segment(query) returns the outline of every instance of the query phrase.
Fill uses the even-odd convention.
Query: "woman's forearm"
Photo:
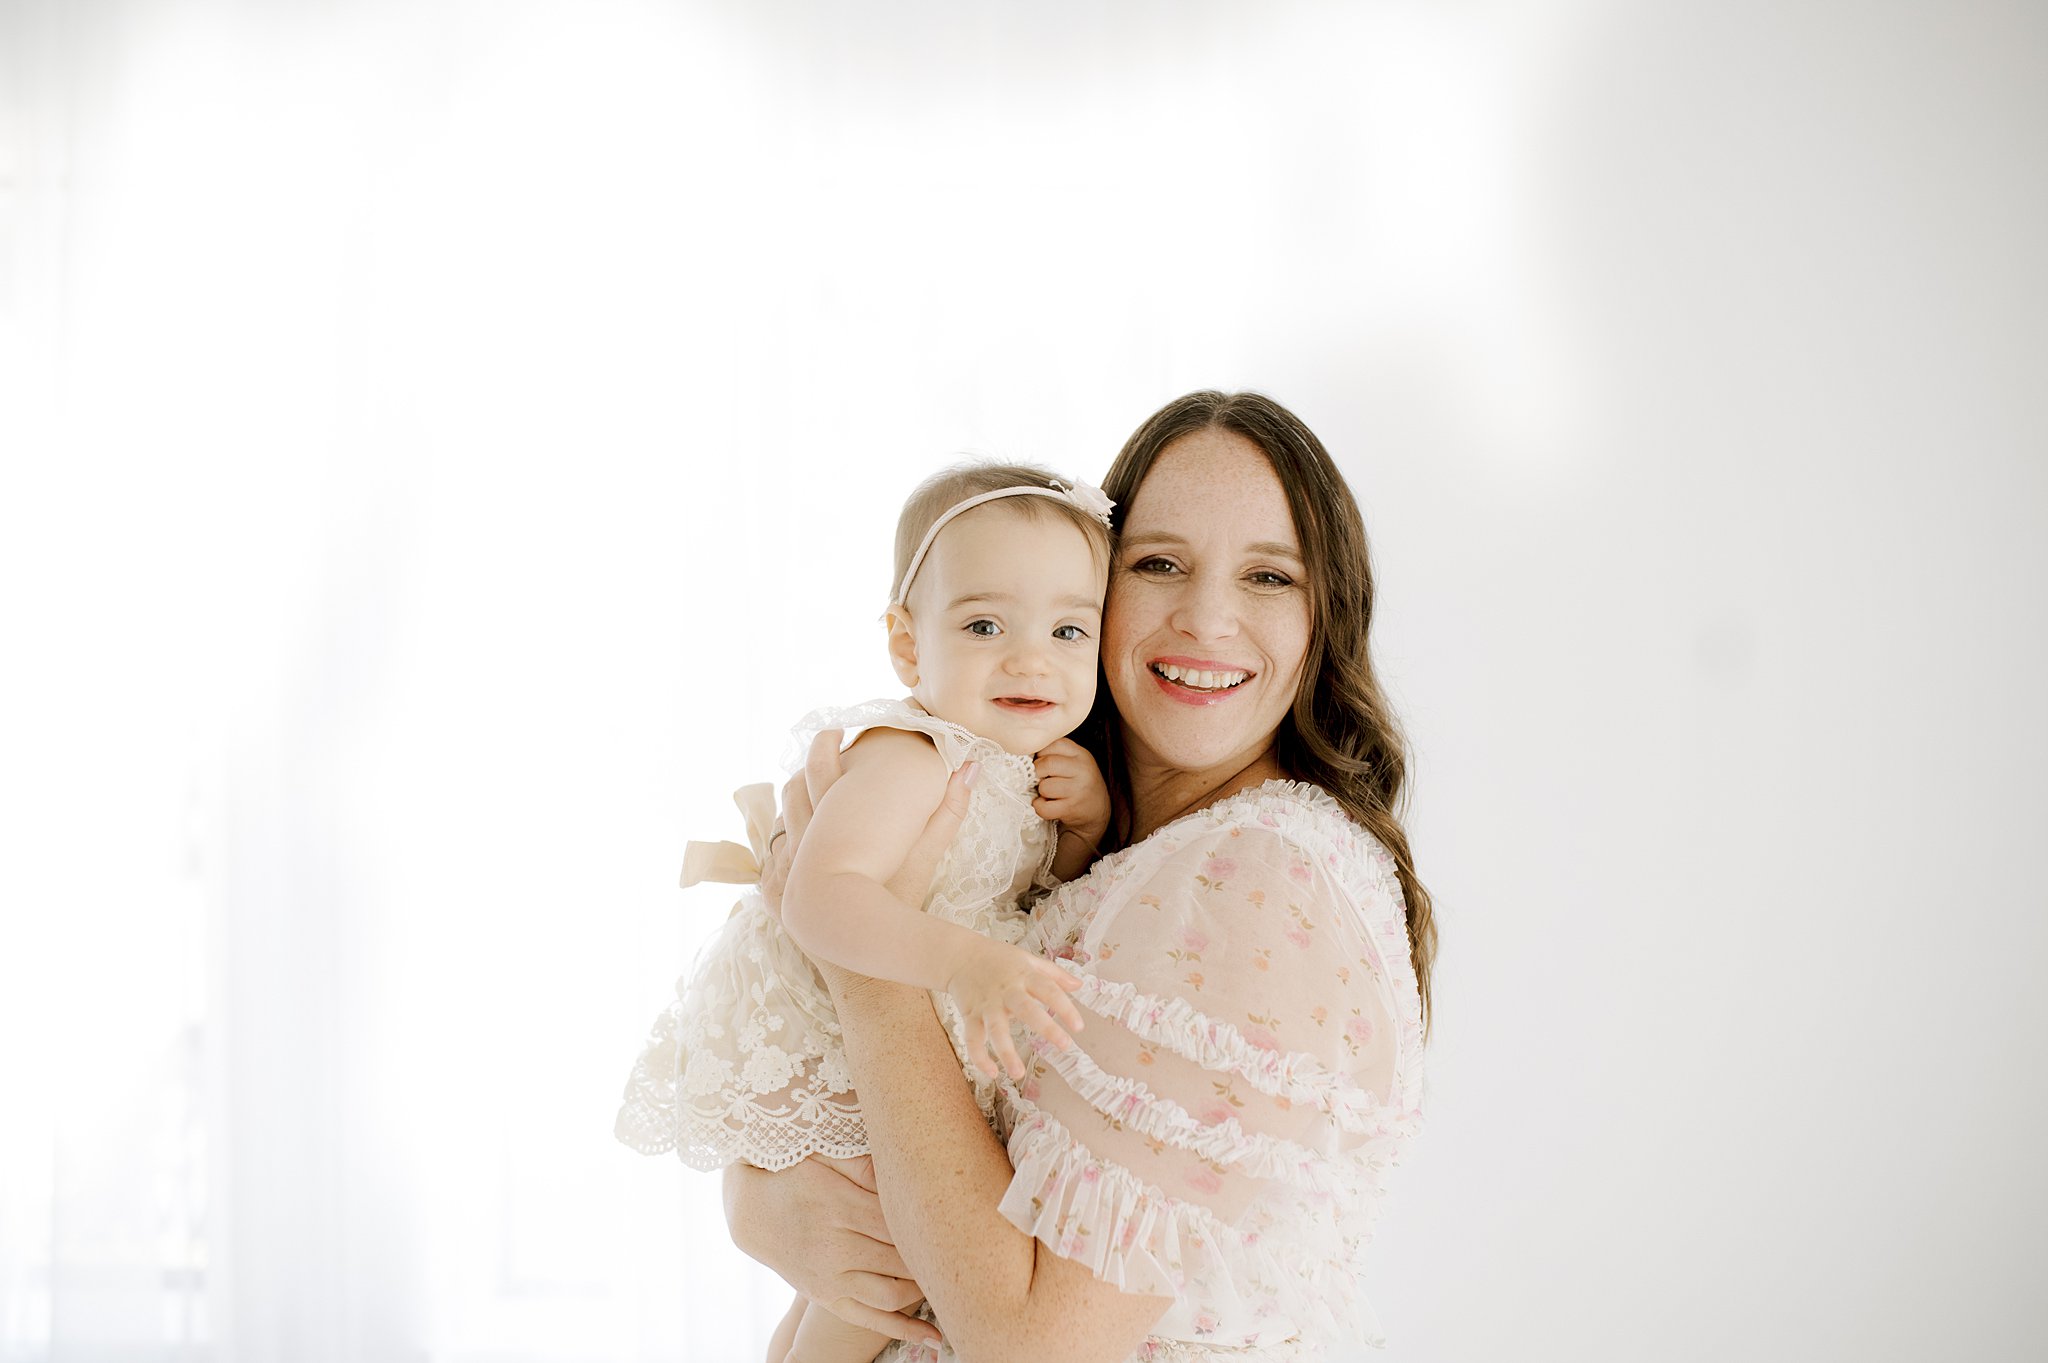
[[[1124,1294],[1094,1278],[1085,1267],[1057,1256],[1008,1221],[997,1209],[1013,1174],[1005,1151],[993,1135],[962,1079],[959,1063],[924,991],[829,970],[849,1061],[861,1102],[883,1207],[896,1246],[926,1294],[953,1348],[966,1363],[1005,1363],[1026,1359],[1119,1360],[1128,1356],[1168,1304],[1168,1299]]]

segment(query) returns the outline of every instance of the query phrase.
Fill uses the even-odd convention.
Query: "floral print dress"
[[[1174,1298],[1135,1359],[1319,1359],[1332,1344],[1382,1343],[1377,1321],[1361,1290],[1363,1264],[1388,1173],[1418,1127],[1422,1080],[1421,1010],[1393,858],[1320,787],[1275,780],[1185,817],[1110,858],[1043,900],[1021,944],[1068,963],[1089,1023],[1070,1052],[1035,1044],[1027,1076],[997,1081],[996,1124],[1015,1170],[1000,1207],[1013,1224],[1122,1290]],[[894,1363],[954,1358],[946,1347],[895,1343],[881,1357]]]

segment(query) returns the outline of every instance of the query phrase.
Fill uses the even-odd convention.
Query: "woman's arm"
[[[952,1347],[966,1363],[1007,1363],[1011,1359],[1118,1360],[1128,1357],[1171,1303],[1171,1298],[1123,1293],[1072,1260],[1059,1258],[1003,1217],[998,1208],[1014,1171],[960,1076],[959,1063],[925,992],[820,964],[838,1009],[848,1061],[859,1092],[888,1233],[943,1324]],[[910,884],[925,884],[967,810],[971,773],[963,772],[947,785],[944,800],[890,885],[907,900]],[[802,842],[813,810],[838,777],[835,751],[821,734],[803,774],[784,787],[784,809],[791,841]]]
[[[1127,1294],[1093,1276],[1085,1266],[1056,1256],[1004,1218],[998,1209],[1013,1170],[961,1079],[957,1060],[925,992],[820,966],[836,996],[848,1058],[862,1098],[887,1232],[946,1328],[948,1340],[965,1363],[1006,1363],[1010,1359],[1116,1360],[1128,1357],[1171,1303],[1168,1297]],[[943,802],[888,885],[906,903],[920,898],[968,808],[972,769],[962,769],[947,785]],[[840,775],[835,734],[814,740],[806,770],[783,787],[783,805],[791,844],[802,842],[814,807]],[[778,1268],[799,1250],[795,1226],[770,1226],[762,1236],[747,1236],[729,1195],[728,1214],[750,1253]],[[779,909],[787,848],[763,874],[763,897]]]
[[[958,1062],[926,993],[829,968],[824,971],[838,1009],[848,1059],[861,1099],[884,1215],[905,1263],[932,1305],[954,1350],[967,1363],[1007,1363],[1011,1360],[1124,1360],[1172,1302],[1167,1297],[1127,1294],[1097,1278],[1083,1265],[1056,1255],[1005,1219],[998,1208],[1014,1171],[961,1078]]]
[[[891,1242],[867,1159],[840,1160],[816,1156],[774,1174],[739,1162],[726,1167],[724,1177],[724,1208],[735,1246],[777,1272],[796,1290],[851,1323],[898,1338],[937,1341],[938,1331],[906,1313],[924,1297]]]

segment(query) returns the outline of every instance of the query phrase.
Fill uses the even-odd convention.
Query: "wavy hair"
[[[1375,594],[1366,534],[1356,499],[1318,437],[1290,411],[1264,395],[1204,390],[1175,399],[1150,417],[1127,441],[1104,480],[1104,490],[1114,501],[1117,527],[1153,463],[1167,446],[1183,436],[1217,427],[1247,438],[1265,454],[1283,487],[1302,550],[1312,607],[1310,639],[1294,702],[1277,735],[1277,759],[1290,777],[1319,785],[1380,841],[1394,859],[1404,903],[1407,931],[1427,1031],[1437,934],[1431,898],[1418,877],[1400,816],[1409,758],[1405,739],[1373,670],[1367,641]],[[1114,789],[1123,783],[1121,746],[1104,686],[1091,729]]]

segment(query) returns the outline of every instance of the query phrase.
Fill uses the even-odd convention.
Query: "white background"
[[[2001,1358],[2037,1348],[2048,1137],[2041,1068],[2048,593],[2048,17],[2000,3],[871,3],[14,3],[0,3],[0,1262],[0,1360],[497,1361],[756,1357],[781,1289],[726,1244],[710,1180],[612,1143],[611,1111],[642,1030],[727,899],[672,889],[683,839],[737,835],[728,789],[772,774],[801,711],[889,689],[878,627],[895,504],[919,476],[964,451],[1035,459],[1093,478],[1147,412],[1190,387],[1257,387],[1293,406],[1333,448],[1367,511],[1382,587],[1378,658],[1416,745],[1412,837],[1443,922],[1429,1128],[1395,1185],[1371,1284],[1398,1363],[1424,1360]]]

